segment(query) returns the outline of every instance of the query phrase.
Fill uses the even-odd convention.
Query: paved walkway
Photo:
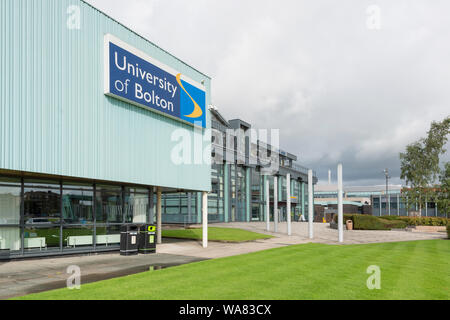
[[[15,261],[0,263],[0,299],[5,299],[24,295],[39,292],[66,287],[66,282],[70,274],[67,273],[67,267],[74,265],[80,267],[81,275],[81,284],[103,280],[147,271],[204,260],[201,258],[160,253],[152,255],[141,255],[126,257],[122,256],[118,253],[110,253],[86,256],[76,256],[42,259]]]
[[[402,230],[396,231],[372,231],[354,230],[350,231],[344,230],[344,244],[358,244],[373,243],[388,242],[409,241],[433,239],[446,238],[446,232],[433,233],[427,232],[407,232]],[[278,228],[279,233],[265,232],[266,224],[263,222],[254,222],[250,223],[237,223],[219,224],[220,227],[228,227],[239,228],[252,231],[269,234],[280,237],[282,239],[290,239],[291,237],[287,237],[287,223],[279,223]],[[314,223],[314,239],[307,242],[313,242],[329,244],[338,244],[338,230],[331,229],[328,223]],[[301,243],[308,238],[308,222],[292,222],[292,240]],[[272,222],[269,229],[273,231],[274,225]]]
[[[312,241],[308,239],[308,224],[295,222],[292,225],[293,236],[286,236],[287,223],[279,223],[279,233],[265,232],[265,223],[257,222],[253,223],[230,223],[213,225],[218,227],[237,228],[274,235],[275,237],[271,239],[235,244],[228,243],[210,242],[207,249],[203,249],[200,241],[187,241],[167,240],[157,248],[157,254],[126,257],[121,256],[117,253],[112,253],[88,256],[65,257],[35,260],[13,261],[0,264],[0,299],[24,295],[37,292],[66,287],[66,280],[69,276],[66,271],[68,266],[75,265],[80,266],[82,277],[82,284],[135,273],[147,271],[152,266],[158,268],[189,263],[206,259],[226,257],[290,245],[313,242],[336,245],[338,234],[337,230],[330,229],[328,224],[314,224],[315,237]],[[357,244],[435,239],[446,238],[446,233],[426,233],[399,231],[344,231],[345,244]],[[273,230],[273,222],[270,229]]]
[[[297,244],[309,243],[311,242],[338,245],[338,231],[333,229],[329,228],[329,224],[314,223],[314,240],[308,239],[308,223],[292,222],[292,236],[287,236],[287,223],[280,223],[278,227],[279,233],[269,232],[265,231],[266,225],[264,222],[258,222],[246,223],[238,222],[236,223],[230,223],[214,224],[215,227],[236,228],[272,235],[275,237],[270,239],[237,244],[210,242],[208,249],[203,249],[200,242],[189,241],[172,244],[163,244],[158,247],[158,252],[172,254],[180,254],[208,259],[213,258],[217,258],[242,254],[273,248]],[[426,233],[399,231],[344,231],[344,244],[358,244],[407,241],[437,239],[446,238],[446,233]],[[271,230],[273,230],[273,223],[271,223]]]

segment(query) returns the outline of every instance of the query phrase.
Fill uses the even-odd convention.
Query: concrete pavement
[[[81,272],[81,285],[88,283],[147,271],[151,268],[156,271],[162,268],[194,262],[204,260],[203,258],[167,254],[161,253],[150,255],[141,255],[125,257],[117,253],[100,254],[85,256],[69,256],[56,258],[15,261],[0,263],[0,299],[5,299],[29,294],[39,292],[66,287],[66,282],[71,274],[66,273],[69,266],[75,265],[79,267]]]

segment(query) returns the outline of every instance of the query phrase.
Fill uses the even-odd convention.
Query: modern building
[[[121,227],[126,224],[157,223],[160,239],[162,223],[194,224],[212,222],[263,221],[266,202],[264,181],[270,181],[272,196],[274,181],[278,182],[276,203],[280,209],[280,221],[286,217],[287,178],[292,191],[292,213],[298,215],[307,211],[307,169],[296,164],[296,156],[259,141],[254,142],[244,133],[250,129],[250,124],[240,120],[226,121],[211,105],[211,79],[207,76],[81,0],[2,0],[0,4],[1,89],[0,130],[0,255],[16,258],[118,250]],[[209,216],[201,209],[207,198]],[[223,145],[214,139],[223,132]],[[261,154],[270,160],[260,161]],[[222,162],[218,154],[226,154]],[[264,171],[268,167],[276,167],[270,171]]]
[[[303,214],[307,221],[308,199],[308,169],[297,163],[297,156],[278,149],[261,141],[251,143],[248,132],[251,128],[251,124],[239,119],[227,121],[216,108],[211,108],[212,130],[212,146],[211,191],[208,196],[208,223],[265,221],[266,195],[265,180],[269,181],[270,205],[273,209],[274,201],[274,179],[277,179],[277,206],[279,210],[279,222],[286,221],[287,207],[287,175],[290,174],[291,206],[292,218],[296,220]],[[171,223],[187,225],[201,223],[201,195],[195,192],[191,193],[180,192],[163,194],[163,209],[162,220],[166,225]],[[264,173],[264,169],[271,164],[274,169],[270,174]],[[261,163],[261,153],[265,154],[266,163]],[[317,178],[314,173],[313,184],[317,183]],[[242,138],[242,145],[236,142]],[[271,211],[271,220],[273,220],[273,211]]]
[[[384,184],[377,186],[352,186],[344,187],[344,210],[347,213],[358,213],[371,214],[377,216],[395,215],[400,216],[408,216],[408,211],[405,197],[402,193],[403,187],[400,185],[388,185],[388,195]],[[336,209],[338,193],[336,185],[316,185],[314,194],[316,206],[321,206],[326,211],[332,212]],[[425,217],[445,217],[445,214],[440,213],[436,205],[433,201],[427,201],[425,206],[422,210],[421,215]]]

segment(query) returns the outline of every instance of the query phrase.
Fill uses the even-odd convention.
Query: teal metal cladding
[[[192,165],[176,165],[171,160],[172,149],[178,142],[171,141],[172,132],[181,128],[193,134],[194,128],[187,124],[111,98],[104,95],[104,35],[110,33],[125,42],[198,82],[204,82],[206,89],[206,105],[210,104],[210,78],[202,74],[82,1],[74,0],[1,0],[0,5],[1,94],[0,127],[0,168],[4,169],[112,181],[204,191],[211,191],[211,168],[207,163]],[[71,29],[67,25],[72,13],[67,9],[72,6],[80,8],[80,29]],[[202,130],[204,144],[210,143],[210,135]],[[210,128],[210,114],[207,110],[207,128]]]

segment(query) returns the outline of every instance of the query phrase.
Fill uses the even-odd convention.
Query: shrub
[[[394,216],[383,216],[379,218],[381,218],[385,220],[394,221],[402,221],[406,223],[407,225],[416,226],[447,226],[449,223],[449,219],[445,218],[437,217],[416,217]]]
[[[379,218],[379,220],[381,220],[386,228],[391,229],[405,229],[408,225],[405,221],[392,219],[384,219],[384,216],[383,218]]]
[[[415,217],[393,216],[384,216],[380,217],[367,215],[355,214],[344,214],[344,224],[349,220],[353,221],[353,226],[355,230],[389,230],[394,228],[397,229],[403,229],[409,226],[446,226],[450,225],[450,219],[437,217]],[[337,223],[338,216],[336,214],[334,217],[334,222]],[[362,229],[367,227],[369,229]]]
[[[408,225],[419,226],[447,226],[449,223],[449,219],[445,218],[437,217],[400,217],[401,220],[405,221]]]
[[[384,221],[387,221],[374,216],[366,215],[354,215],[353,217],[354,229],[357,230],[388,230],[390,229],[386,224]]]
[[[448,224],[447,227],[447,234],[449,240],[450,238],[450,224]]]
[[[387,220],[402,220],[402,217],[400,216],[383,216],[380,218]]]

